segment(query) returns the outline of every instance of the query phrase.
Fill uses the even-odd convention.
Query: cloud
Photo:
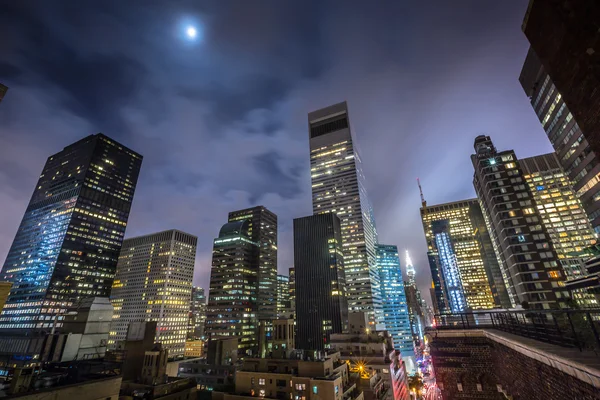
[[[199,236],[196,283],[208,287],[212,242],[230,211],[261,204],[279,215],[279,272],[286,272],[293,262],[292,219],[311,214],[307,112],[347,99],[352,126],[362,155],[367,187],[373,202],[380,241],[410,249],[422,290],[427,290],[430,278],[418,211],[420,200],[415,178],[420,175],[430,205],[473,196],[470,156],[473,137],[483,132],[491,134],[498,148],[514,148],[524,156],[549,151],[549,145],[516,79],[528,46],[519,29],[526,4],[465,1],[458,4],[441,2],[426,8],[410,2],[260,2],[126,1],[44,3],[24,0],[4,5],[0,13],[0,79],[11,88],[0,107],[0,182],[5,188],[0,196],[0,259],[4,258],[46,157],[79,138],[100,131],[145,155],[127,231],[129,237],[163,229],[177,228]],[[197,20],[205,39],[196,43],[182,42],[176,35],[183,20]]]

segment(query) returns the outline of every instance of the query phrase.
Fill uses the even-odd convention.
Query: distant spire
[[[416,272],[409,254],[408,250],[405,250],[405,252],[406,258],[405,256],[406,264],[406,268],[408,279],[409,284],[416,286],[415,277]]]

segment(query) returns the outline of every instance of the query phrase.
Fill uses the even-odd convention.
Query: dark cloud
[[[418,2],[308,1],[215,2],[139,0],[90,2],[21,0],[0,2],[0,80],[11,88],[0,106],[0,205],[0,260],[6,254],[46,157],[85,135],[101,131],[145,156],[127,233],[131,236],[174,227],[199,236],[196,283],[208,286],[212,241],[231,210],[262,204],[277,213],[280,226],[279,267],[283,273],[292,265],[292,219],[311,213],[307,112],[347,99],[381,241],[411,250],[419,284],[426,291],[430,280],[419,214],[420,200],[415,178],[420,176],[429,205],[473,197],[471,164],[472,140],[478,133],[490,134],[499,149],[514,148],[520,157],[551,150],[517,80],[528,46],[519,28],[528,2],[435,1],[425,7]],[[181,39],[181,28],[186,21],[195,21],[204,39],[193,44]]]

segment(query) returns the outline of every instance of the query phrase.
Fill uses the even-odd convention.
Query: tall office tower
[[[337,214],[341,221],[342,236],[349,308],[350,312],[367,312],[372,324],[382,320],[382,310],[378,275],[376,265],[375,245],[378,240],[371,206],[367,197],[360,157],[356,148],[351,130],[346,101],[312,112],[308,114],[309,126],[311,174],[312,182],[313,214],[332,212]]]
[[[437,261],[436,254],[432,251],[428,251],[427,254],[429,266],[432,278],[432,283],[430,293],[431,298],[434,308],[436,314],[441,314],[450,312],[450,308],[448,302],[448,297],[443,279],[442,272]]]
[[[252,265],[256,269],[258,286],[257,290],[258,314],[258,319],[271,321],[277,317],[277,216],[263,206],[256,206],[256,207],[230,212],[228,221],[231,222],[246,220],[247,224],[244,225],[247,237],[258,245],[254,250]]]
[[[0,102],[1,102],[5,95],[8,90],[8,87],[0,83]]]
[[[408,357],[414,357],[414,344],[412,334],[407,302],[404,287],[397,246],[379,244],[376,246],[377,256],[377,264],[380,277],[382,302],[383,306],[384,321],[386,329],[393,339],[395,349],[400,350],[403,358]]]
[[[514,151],[497,151],[489,136],[479,135],[474,142],[475,153],[471,157],[474,168],[474,185],[487,221],[489,230],[500,260],[501,269],[512,306],[516,306],[525,302],[532,308],[545,309],[563,307],[568,294],[562,287],[564,283],[564,275],[557,255],[536,205],[535,199],[526,182]]]
[[[540,216],[553,244],[566,276],[566,280],[581,277],[584,272],[582,270],[584,261],[594,255],[589,248],[596,243],[595,234],[579,200],[576,196],[569,179],[564,172],[555,153],[550,153],[534,157],[520,159],[519,164],[535,200]]]
[[[141,156],[102,134],[95,134],[80,140],[48,158],[37,184],[8,254],[2,270],[2,279],[13,284],[10,294],[0,320],[0,329],[50,329],[62,326],[62,316],[73,304],[86,297],[109,297],[126,226],[142,160]]]
[[[600,52],[598,47],[600,12],[600,3],[596,1],[579,1],[575,0],[555,1],[534,0],[530,3],[522,25],[523,31],[553,84],[573,116],[594,153],[600,155],[600,97],[597,93],[597,89],[600,85],[600,77],[597,72],[600,64]],[[594,165],[586,174],[583,180],[594,186],[591,190],[598,192],[600,177],[600,165]],[[598,216],[591,217],[594,226],[598,225]],[[576,183],[575,191],[580,191],[582,183]],[[582,197],[584,208],[588,209],[586,202]],[[561,124],[565,122],[566,112],[561,120]],[[564,169],[570,174],[569,168]]]
[[[422,221],[430,258],[430,264],[435,291],[437,307],[442,311],[461,312],[468,308],[472,310],[488,309],[500,307],[510,307],[510,305],[500,270],[483,218],[477,199],[469,199],[460,201],[429,206],[420,209]],[[439,286],[435,285],[439,281]]]
[[[342,242],[340,219],[334,213],[326,213],[294,219],[294,257],[297,327],[296,344],[298,349],[309,350],[322,350],[329,346],[329,338],[331,333],[341,333],[347,328],[348,320],[348,306],[345,287],[344,256]]]
[[[114,312],[109,339],[109,346],[114,347],[117,341],[126,340],[129,323],[143,321],[157,321],[155,340],[168,349],[169,357],[176,357],[184,355],[187,334],[197,242],[197,237],[177,230],[169,230],[124,240],[120,255],[111,295]]]
[[[530,48],[521,73],[519,79],[550,141],[567,176],[572,182],[575,191],[596,232],[600,233],[600,159],[597,152],[592,149],[588,140],[582,132],[576,120],[565,104],[565,100],[554,84],[532,48]]]
[[[289,268],[289,294],[290,310],[290,314],[295,321],[296,317],[296,302],[295,279],[295,269],[296,268],[293,267]]]
[[[420,345],[420,341],[423,337],[424,327],[424,314],[421,307],[420,294],[416,286],[412,285],[407,281],[402,284],[404,285],[405,295],[407,303],[411,328],[413,337],[413,341],[417,346]]]
[[[409,254],[408,250],[405,250],[406,270],[409,284],[410,284],[416,287],[416,279],[415,281],[416,272],[411,258]]]
[[[287,314],[290,308],[290,296],[289,289],[290,285],[289,281],[289,277],[285,275],[277,275],[277,314],[278,318],[283,317],[289,318],[289,315],[285,315]]]
[[[202,338],[204,335],[206,319],[206,306],[207,308],[205,290],[200,287],[193,286],[191,294],[190,313],[190,324],[188,332],[188,337],[197,338]]]
[[[259,311],[258,300],[259,283],[258,278],[259,273],[256,261],[256,255],[259,250],[259,244],[251,239],[248,219],[242,219],[238,221],[225,223],[219,233],[219,237],[214,240],[209,296],[205,332],[211,341],[220,337],[232,337],[238,339],[238,348],[240,355],[258,355],[258,315]]]

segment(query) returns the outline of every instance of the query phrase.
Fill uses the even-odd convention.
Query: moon
[[[197,36],[197,29],[193,26],[188,26],[186,30],[186,33],[189,39],[195,39]]]

